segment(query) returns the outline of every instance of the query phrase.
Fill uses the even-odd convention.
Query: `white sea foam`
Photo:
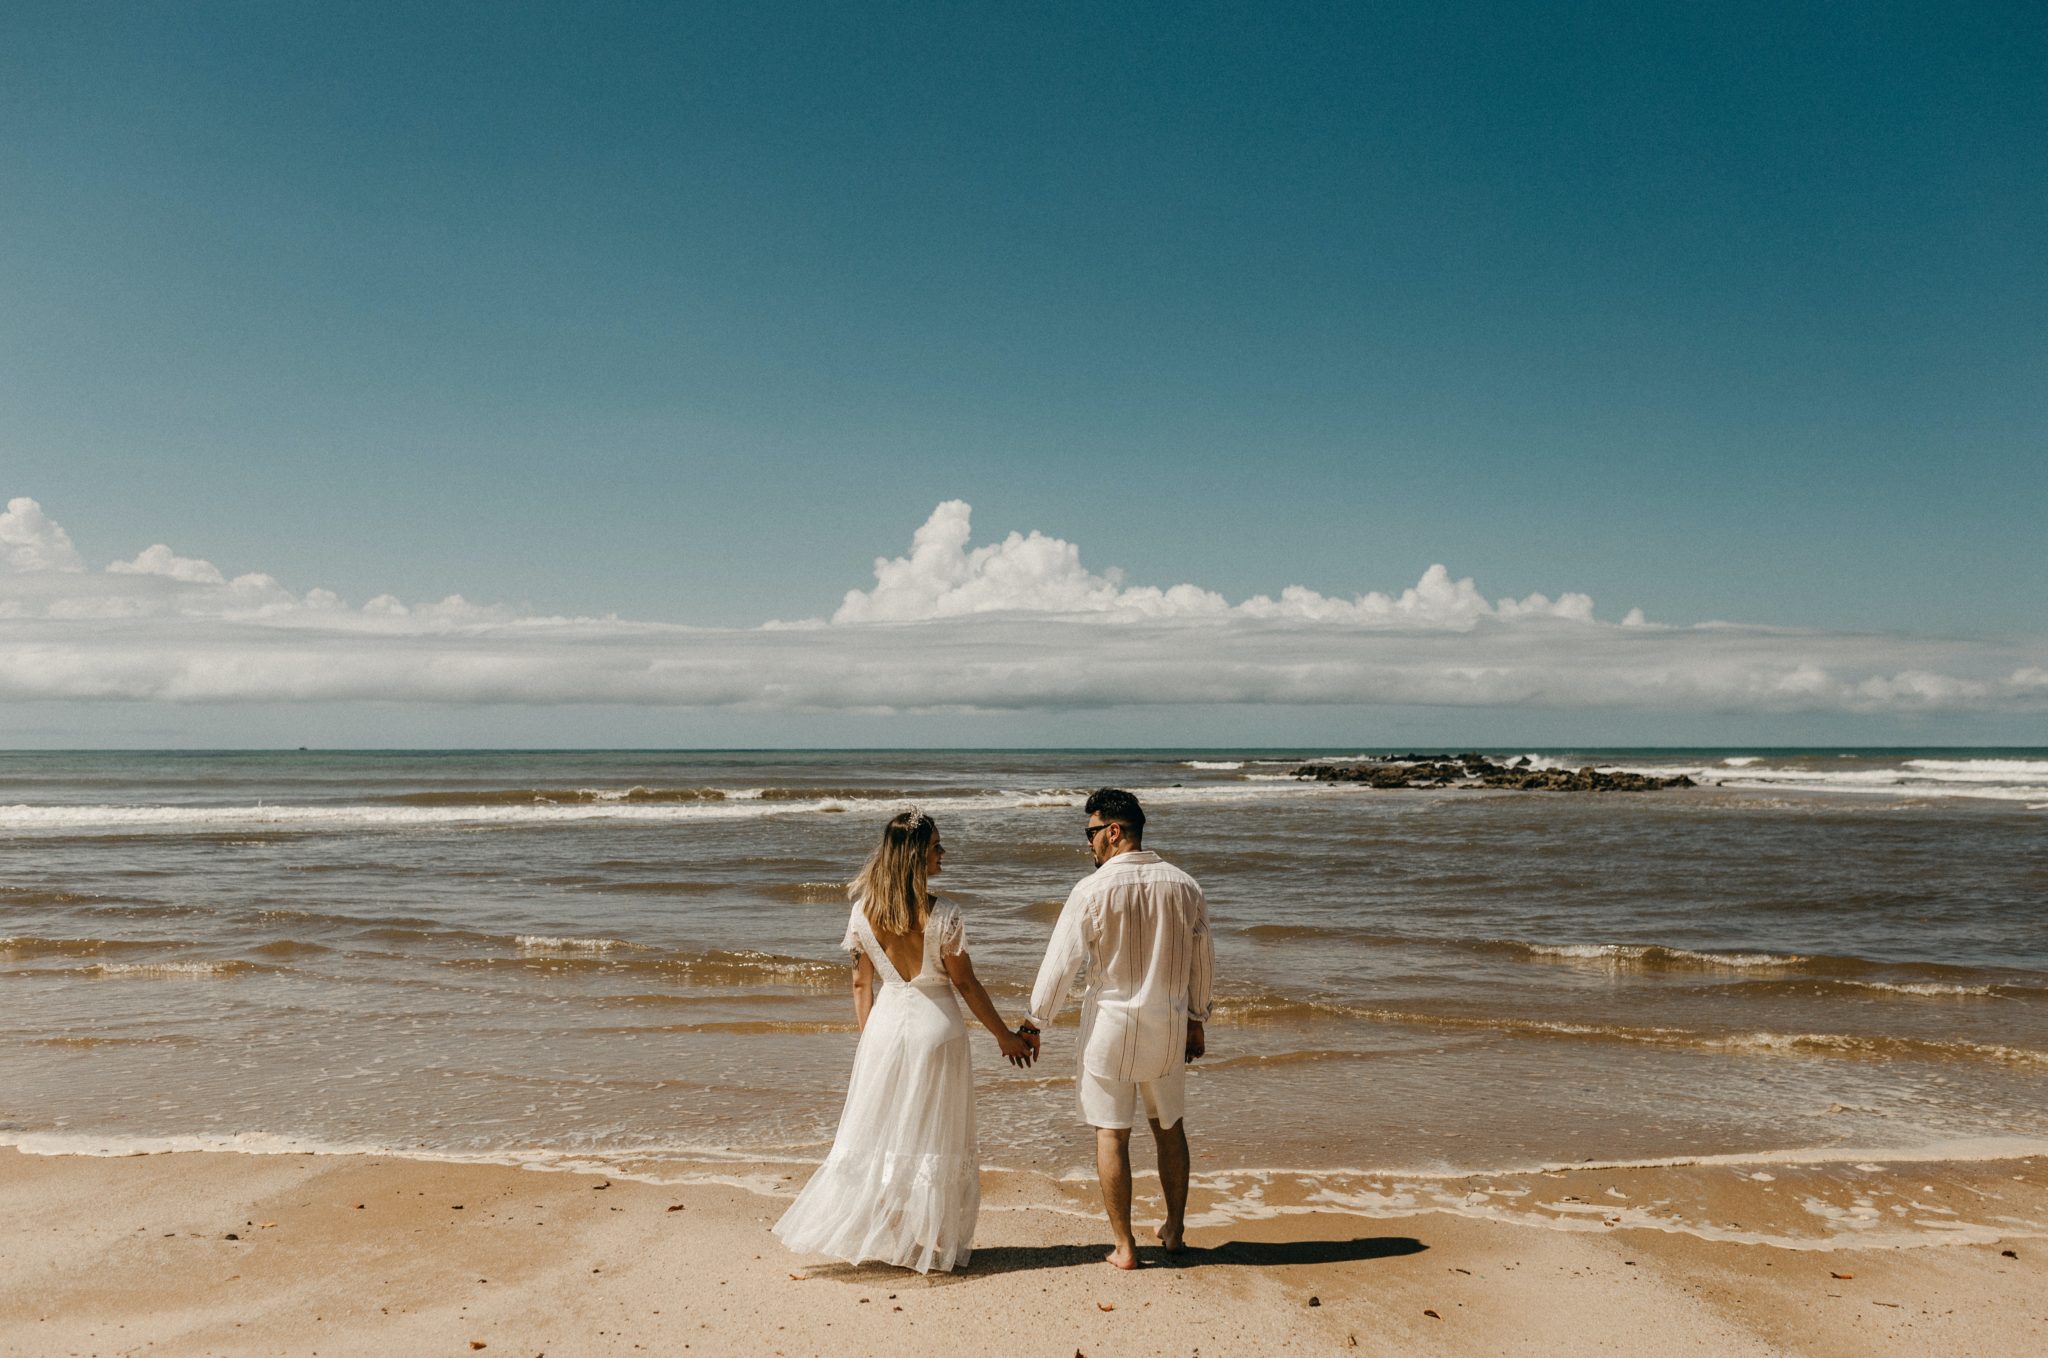
[[[154,833],[169,829],[215,830],[268,829],[317,831],[551,824],[600,821],[664,824],[729,821],[900,806],[901,796],[867,797],[834,796],[797,800],[763,799],[759,789],[727,792],[724,800],[680,803],[605,802],[564,804],[538,803],[418,806],[384,804],[191,806],[181,805],[15,805],[0,807],[0,831]],[[1299,794],[1317,789],[1289,779],[1256,785],[1234,782],[1203,787],[1135,788],[1146,802],[1227,803]],[[944,804],[945,814],[1042,806],[1080,806],[1084,794],[1052,790],[949,798]]]
[[[1184,767],[1196,769],[1230,771],[1239,770],[1244,767],[1244,761],[1214,761],[1190,760],[1183,763]]]
[[[150,979],[200,979],[229,976],[251,969],[248,963],[236,961],[181,961],[146,963],[97,963],[85,969],[90,974],[109,979],[131,978]]]
[[[2003,777],[2027,777],[2048,778],[2048,761],[1997,759],[1963,760],[1912,759],[1905,761],[1907,767],[1928,771],[1951,773],[1985,774]]]
[[[1831,1229],[1825,1236],[1760,1231],[1658,1212],[1669,1204],[1587,1203],[1538,1200],[1527,1185],[1497,1181],[1613,1171],[1769,1166],[1843,1167],[1879,1172],[1889,1166],[2017,1160],[2048,1154],[2048,1140],[2010,1137],[1957,1140],[1916,1147],[1802,1148],[1647,1159],[1523,1164],[1504,1168],[1229,1168],[1198,1173],[1193,1182],[1212,1203],[1192,1224],[1208,1225],[1334,1211],[1373,1219],[1435,1213],[1504,1221],[1546,1229],[1591,1232],[1630,1227],[1808,1251],[1886,1246],[1920,1247],[2048,1236],[2041,1224],[2006,1217],[1980,1224],[1957,1219],[1953,1213],[1872,1232],[1856,1209],[1803,1194],[1807,1214]],[[205,1152],[268,1156],[363,1156],[440,1164],[499,1165],[532,1171],[576,1173],[660,1186],[713,1185],[738,1188],[766,1198],[788,1198],[795,1186],[786,1172],[816,1165],[816,1156],[790,1156],[783,1147],[742,1148],[676,1143],[625,1148],[544,1148],[460,1151],[312,1138],[261,1132],[157,1135],[0,1131],[0,1145],[29,1155],[116,1158],[153,1154]],[[1285,1180],[1307,1189],[1301,1205],[1274,1203],[1268,1189]],[[1030,1206],[1084,1217],[1090,1211],[1057,1199]],[[1043,1175],[992,1165],[990,1171],[1039,1178]],[[1056,1181],[1082,1182],[1079,1170]],[[1775,1181],[1766,1172],[1746,1177]]]
[[[1730,969],[1779,969],[1799,966],[1810,959],[1796,954],[1726,953],[1672,948],[1656,945],[1602,944],[1523,944],[1525,950],[1534,956],[1630,963],[1661,962]]]
[[[1529,756],[1533,768],[1574,769],[1593,762],[1595,767],[1656,777],[1688,776],[1700,782],[1735,789],[1763,789],[1937,799],[1956,798],[2026,801],[2048,795],[2048,761],[2006,760],[1905,760],[1887,767],[1852,769],[1820,769],[1766,764],[1761,756],[1730,757],[1712,765],[1635,761],[1590,761],[1580,756]]]
[[[632,949],[638,946],[619,939],[562,937],[542,935],[521,935],[516,938],[516,945],[521,951],[587,954],[602,954],[618,949]]]
[[[1843,985],[1883,992],[1925,997],[1996,997],[1997,991],[1990,985],[1972,985],[1926,982],[1902,983],[1850,979],[1837,982]]]

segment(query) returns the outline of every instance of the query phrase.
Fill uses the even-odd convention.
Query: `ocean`
[[[109,1154],[179,1148],[366,1150],[709,1176],[767,1165],[798,1175],[828,1147],[855,1041],[845,959],[834,951],[850,910],[842,888],[892,812],[915,803],[938,819],[949,853],[935,889],[963,907],[974,963],[1001,1008],[1018,1015],[1060,901],[1086,871],[1080,801],[1098,785],[1136,790],[1152,816],[1146,843],[1204,884],[1218,950],[1220,1004],[1188,1096],[1198,1171],[1256,1197],[1276,1173],[1314,1182],[1328,1195],[1387,1173],[1434,1178],[1589,1163],[1983,1158],[2048,1152],[2048,750],[1488,750],[1495,758],[1690,774],[1701,786],[1637,794],[1374,789],[1297,781],[1295,766],[1368,754],[1368,748],[1239,751],[0,753],[0,1145]],[[981,1146],[986,1163],[1059,1182],[1086,1176],[1092,1150],[1073,1103],[1071,1025],[1052,1029],[1041,1065],[1019,1073],[976,1036]]]

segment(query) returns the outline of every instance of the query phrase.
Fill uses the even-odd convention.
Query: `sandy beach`
[[[378,1157],[193,1153],[119,1157],[39,1156],[5,1150],[0,1160],[0,1351],[10,1356],[147,1354],[703,1354],[998,1353],[1069,1355],[1384,1353],[2020,1354],[2048,1345],[2048,1241],[2032,1230],[1987,1240],[1975,1224],[1951,1244],[1783,1247],[1629,1224],[1623,1205],[1702,1194],[1736,1234],[1774,1229],[1759,1213],[1815,1214],[1795,1167],[1763,1178],[1728,1167],[1575,1170],[1532,1175],[1552,1221],[1433,1210],[1365,1216],[1279,1201],[1272,1216],[1196,1227],[1186,1261],[1123,1275],[1099,1264],[1101,1227],[1088,1218],[1082,1187],[991,1175],[972,1268],[949,1277],[829,1264],[785,1255],[766,1231],[781,1209],[781,1170],[715,1183],[660,1184],[589,1174]],[[1892,1199],[1915,1202],[1924,1216],[1972,1206],[1975,1220],[2036,1219],[2048,1201],[2048,1162],[2039,1159],[1825,1169],[1835,1182],[1851,1176],[1880,1242]],[[1496,1201],[1519,1191],[1495,1179]]]

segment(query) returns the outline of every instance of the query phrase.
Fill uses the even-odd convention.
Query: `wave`
[[[1511,940],[1478,940],[1470,945],[1480,949],[1506,951],[1531,960],[1597,964],[1605,967],[1676,971],[1793,973],[1778,979],[1808,983],[1836,984],[1912,995],[2024,993],[2040,989],[2041,974],[2006,968],[1979,968],[1927,961],[1880,961],[1845,955],[1698,950],[1651,944],[1545,944]]]
[[[769,815],[847,809],[842,802],[751,799],[658,804],[616,802],[484,804],[413,806],[392,804],[240,806],[80,806],[18,805],[0,808],[0,828],[21,831],[92,831],[144,835],[179,829],[203,833],[221,826],[249,826],[303,832],[367,829],[560,824],[607,820],[663,824],[754,819]]]
[[[727,800],[727,790],[703,787],[681,788],[647,788],[638,786],[624,789],[572,788],[461,789],[421,791],[394,795],[385,799],[392,804],[423,807],[515,805],[566,805],[608,803],[681,803]]]
[[[1249,1053],[1216,1059],[1204,1059],[1200,1067],[1206,1071],[1348,1061],[1368,1061],[1377,1059],[1383,1054],[1369,1051],[1334,1049],[1309,1049],[1262,1053]]]
[[[1334,1001],[1255,994],[1217,1000],[1213,1018],[1224,1024],[1302,1023],[1335,1017],[1402,1026],[1496,1032],[1536,1038],[1630,1044],[1726,1053],[1942,1061],[1967,1060],[2002,1064],[2048,1067],[2048,1051],[2002,1044],[1892,1036],[1816,1032],[1782,1033],[1763,1031],[1716,1033],[1695,1030],[1527,1018],[1509,1015],[1453,1014],[1357,1006]]]
[[[862,785],[749,788],[689,787],[649,787],[636,785],[628,788],[538,787],[499,789],[438,789],[396,794],[382,800],[395,805],[435,807],[551,805],[678,804],[730,801],[765,801],[844,800],[903,802],[952,799],[997,795],[995,788],[943,787],[910,790]]]
[[[1829,769],[1770,764],[1760,756],[1731,757],[1711,765],[1531,755],[1532,766],[1547,769],[1571,769],[1591,764],[1598,769],[1662,777],[1685,775],[1710,785],[1742,790],[1775,789],[1829,793],[1849,793],[1936,798],[1976,798],[1996,800],[2024,800],[2048,793],[2048,761],[1911,759],[1880,768]]]
[[[770,883],[747,887],[750,893],[801,904],[836,904],[849,903],[846,881],[801,881],[792,883]]]
[[[1596,966],[1611,970],[1768,976],[1774,983],[1790,986],[1835,985],[1912,996],[2048,996],[2048,974],[2015,968],[1976,967],[1925,961],[1879,961],[1854,956],[1771,951],[1696,949],[1649,943],[1551,943],[1479,937],[1447,938],[1410,933],[1384,932],[1350,926],[1274,922],[1245,926],[1233,931],[1240,937],[1266,943],[1341,941],[1365,947],[1431,948],[1507,955],[1529,962]]]
[[[747,820],[770,816],[843,813],[876,802],[878,809],[911,801],[948,800],[948,812],[1080,806],[1086,792],[1062,789],[1012,792],[965,789],[794,788],[726,790],[720,799],[660,801],[529,801],[412,805],[392,801],[349,804],[212,805],[22,804],[0,806],[0,831],[81,832],[135,836],[177,832],[182,843],[211,833],[229,843],[260,831],[276,835],[371,829],[520,826],[606,821],[658,824]],[[1235,781],[1209,786],[1134,788],[1145,801],[1190,804],[1227,804],[1308,795],[1322,789],[1290,780],[1258,785]]]
[[[29,908],[52,905],[71,905],[88,904],[101,898],[95,895],[62,890],[13,886],[0,886],[0,901],[12,907]]]
[[[267,970],[262,965],[240,959],[209,961],[177,961],[138,963],[100,963],[84,969],[86,974],[105,979],[157,979],[188,980],[230,978]]]
[[[28,1039],[31,1045],[65,1049],[80,1049],[87,1050],[104,1047],[150,1046],[200,1046],[200,1039],[181,1033],[168,1033],[144,1037],[116,1036],[67,1035]]]
[[[2006,988],[1990,985],[1970,985],[1923,982],[1898,983],[1882,981],[1849,979],[1832,982],[1842,986],[1920,997],[1993,997],[2019,988]]]
[[[520,935],[514,940],[521,953],[559,953],[575,955],[606,954],[619,949],[633,949],[643,946],[612,938],[585,938],[538,935]]]
[[[1183,762],[1183,767],[1205,770],[1228,771],[1242,770],[1245,766],[1244,761],[1215,761],[1189,760]]]
[[[598,1035],[656,1035],[686,1033],[721,1033],[739,1035],[821,1035],[859,1032],[858,1025],[851,1021],[780,1019],[720,1020],[652,1025],[625,1025],[578,1029],[580,1033]]]
[[[1240,936],[1267,943],[1308,942],[1339,940],[1365,945],[1403,946],[1428,945],[1438,941],[1406,935],[1376,932],[1353,927],[1278,923],[1267,923],[1241,927],[1234,931]]]
[[[626,976],[657,976],[704,985],[744,985],[777,984],[816,987],[845,985],[848,971],[846,964],[749,951],[721,951],[651,955],[642,949],[621,957],[609,951],[536,951],[510,957],[470,957],[444,960],[440,965],[468,969],[535,969]]]
[[[94,956],[108,952],[176,948],[189,945],[173,940],[156,940],[152,941],[90,938],[50,938],[27,936],[0,936],[0,957],[14,958],[44,956]]]
[[[2003,776],[2048,777],[2048,761],[2040,760],[1985,759],[1973,760],[1909,759],[1904,762],[1907,767],[1932,772],[1963,773],[1979,773]]]
[[[315,956],[330,953],[332,949],[324,945],[307,941],[280,939],[254,946],[250,951],[267,957],[282,958]]]
[[[1655,945],[1614,944],[1540,944],[1509,941],[1498,946],[1523,952],[1533,957],[1602,962],[1607,964],[1670,969],[1744,970],[1796,968],[1810,963],[1815,959],[1801,954],[1745,953],[1701,951]]]
[[[750,884],[725,881],[666,880],[636,881],[609,881],[587,878],[552,881],[549,885],[568,885],[603,894],[629,894],[670,895],[707,894],[725,891],[774,890]]]

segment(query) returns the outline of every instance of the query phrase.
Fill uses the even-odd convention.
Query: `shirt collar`
[[[1113,857],[1098,867],[1097,872],[1105,872],[1120,865],[1146,865],[1159,863],[1161,860],[1156,852],[1140,849],[1136,849]]]

